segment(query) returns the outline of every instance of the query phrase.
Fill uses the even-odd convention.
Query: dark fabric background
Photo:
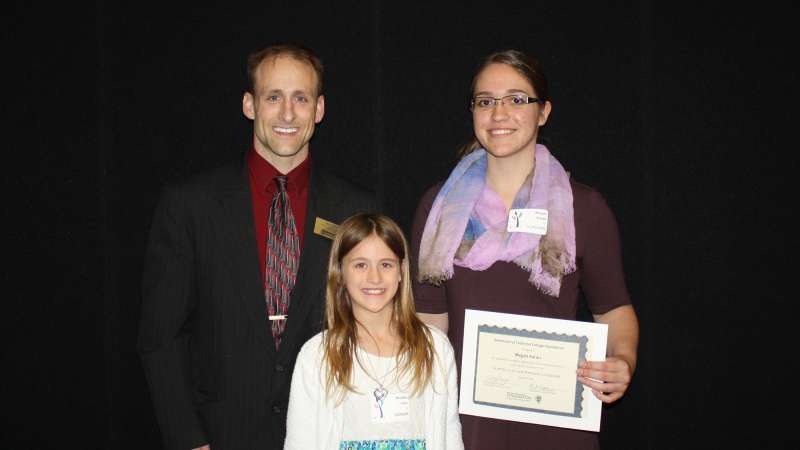
[[[651,0],[640,2],[576,2],[474,3],[338,1],[334,2],[241,2],[207,7],[194,2],[14,4],[3,17],[3,153],[6,267],[2,274],[2,361],[0,449],[159,449],[159,435],[134,345],[140,304],[139,283],[144,244],[154,203],[162,183],[238,156],[250,145],[251,127],[240,111],[247,52],[281,40],[304,43],[320,54],[326,64],[326,117],[311,146],[314,161],[379,192],[388,213],[408,229],[418,198],[427,187],[446,176],[471,128],[467,103],[470,78],[479,58],[495,50],[514,46],[538,56],[550,76],[554,109],[544,133],[548,145],[575,178],[604,192],[620,223],[627,279],[642,325],[639,367],[627,398],[605,410],[601,438],[605,449],[786,448],[793,437],[784,409],[794,388],[794,328],[793,257],[797,244],[789,195],[797,167],[795,132],[793,11],[764,4],[733,7],[731,3],[691,4]]]

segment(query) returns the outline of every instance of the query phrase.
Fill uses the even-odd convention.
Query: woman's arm
[[[417,313],[417,315],[422,322],[428,325],[434,326],[441,330],[445,335],[448,333],[448,328],[449,324],[448,313],[433,314],[429,313]]]
[[[607,359],[603,362],[585,362],[578,370],[579,381],[590,388],[599,399],[607,403],[614,402],[623,396],[627,389],[635,369],[639,330],[638,321],[625,284],[619,230],[615,218],[602,195],[595,191],[577,195],[578,189],[585,190],[576,186],[575,204],[576,232],[583,235],[583,256],[581,264],[581,286],[586,296],[590,309],[597,312],[593,314],[595,322],[608,324]]]
[[[629,385],[636,366],[639,331],[638,320],[632,305],[623,305],[602,314],[594,315],[595,322],[608,324],[608,340],[606,361],[585,361],[578,370],[579,380],[585,385],[591,388],[596,397],[606,403],[614,402],[623,396]]]

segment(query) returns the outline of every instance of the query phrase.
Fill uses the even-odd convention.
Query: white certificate
[[[464,414],[599,432],[601,416],[602,402],[593,395],[591,390],[578,381],[576,371],[582,360],[605,361],[608,325],[602,324],[499,313],[466,309],[465,314],[459,412]]]

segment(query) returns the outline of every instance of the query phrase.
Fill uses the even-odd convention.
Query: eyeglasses
[[[488,110],[495,107],[499,102],[504,105],[508,105],[514,107],[520,107],[532,103],[544,103],[544,101],[538,98],[529,96],[525,94],[513,94],[498,98],[487,96],[477,96],[472,99],[470,103],[470,109],[475,110]]]

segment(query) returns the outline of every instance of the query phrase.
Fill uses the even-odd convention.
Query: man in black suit
[[[308,49],[291,45],[271,46],[248,57],[251,89],[243,95],[243,113],[253,121],[253,149],[241,160],[166,188],[155,212],[147,250],[143,280],[143,304],[138,345],[166,449],[259,450],[283,448],[290,380],[297,352],[303,343],[321,329],[329,241],[337,223],[359,211],[372,210],[376,206],[371,195],[313,165],[309,158],[309,142],[326,109],[322,90],[322,62]],[[270,237],[281,235],[268,225],[276,200],[284,192],[290,206],[291,229],[298,234],[299,268],[294,269],[281,311],[269,274],[278,252]]]

